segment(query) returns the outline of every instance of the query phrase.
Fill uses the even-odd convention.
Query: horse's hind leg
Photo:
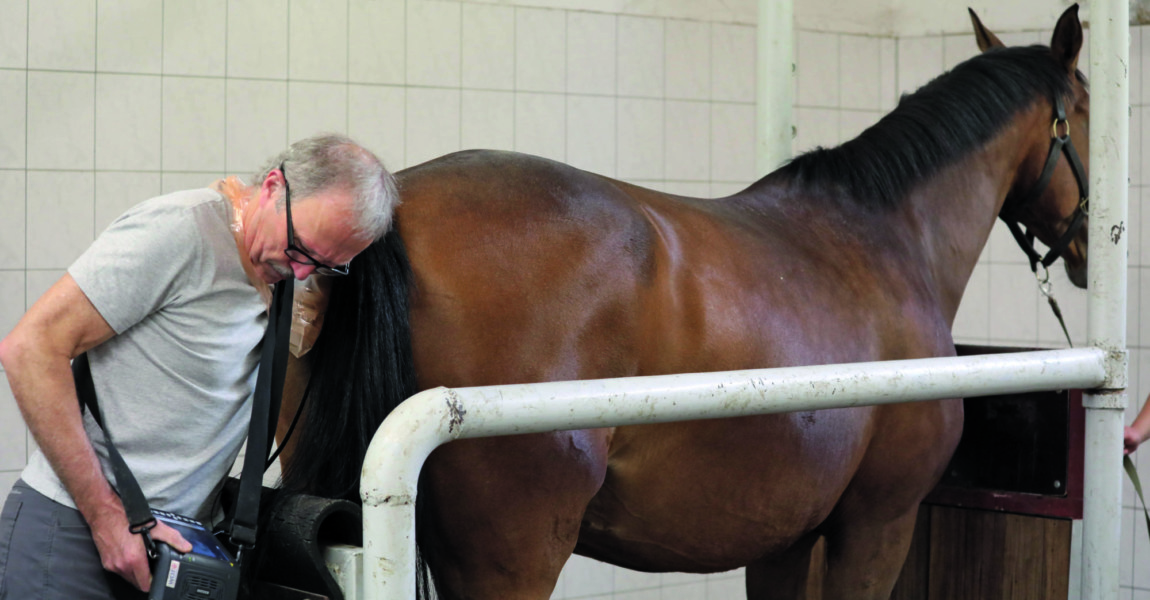
[[[823,587],[823,600],[888,600],[899,575],[913,537],[920,502],[939,479],[961,435],[962,417],[962,400],[948,400],[884,406],[879,426],[858,471],[829,518],[820,528],[826,537],[826,574]]]
[[[606,434],[602,429],[455,441],[435,451],[426,466],[423,483],[428,502],[425,529],[421,534],[421,546],[432,571],[439,597],[448,600],[545,600],[550,597],[563,566],[573,552],[587,503],[603,483],[606,466]]]
[[[811,565],[812,550],[820,536],[816,533],[812,532],[791,546],[782,556],[778,556],[769,561],[762,559],[746,567],[746,588],[748,600],[819,600],[818,592],[820,588],[822,573],[819,565]],[[813,572],[817,568],[820,572]]]
[[[827,535],[826,574],[823,583],[823,600],[888,600],[906,559],[913,535],[917,514],[917,505],[912,510],[894,520],[886,522],[855,522],[840,528],[833,534]]]

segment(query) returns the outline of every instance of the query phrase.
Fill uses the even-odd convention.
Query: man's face
[[[370,244],[370,240],[362,240],[351,235],[353,219],[350,208],[353,199],[347,190],[329,190],[306,198],[290,197],[294,245],[316,261],[331,266],[344,265]],[[245,234],[248,241],[249,256],[257,274],[262,280],[270,284],[289,278],[304,279],[315,271],[316,266],[290,260],[285,251],[288,246],[287,210],[276,210],[276,202],[283,192],[282,174],[274,170],[261,188],[253,217]]]

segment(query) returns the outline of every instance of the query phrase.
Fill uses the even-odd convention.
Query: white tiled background
[[[165,191],[202,186],[223,174],[249,175],[261,161],[295,139],[326,129],[349,133],[397,169],[461,148],[486,147],[531,152],[653,188],[692,196],[725,196],[754,181],[755,29],[745,10],[674,8],[627,15],[609,11],[628,3],[587,0],[575,11],[576,0],[503,2],[440,0],[166,0],[0,0],[0,336],[8,332],[23,312],[114,217],[133,203]],[[820,23],[800,23],[796,38],[796,152],[849,139],[893,107],[900,95],[975,53],[972,35],[877,37],[819,30]],[[1065,343],[1011,237],[997,228],[972,277],[953,332],[959,342],[1052,347]],[[1150,89],[1141,90],[1150,61],[1143,58],[1142,28],[1132,28],[1129,343],[1131,350],[1131,418],[1150,387],[1150,314],[1141,320],[1141,293],[1150,283],[1150,235],[1143,236],[1142,193],[1150,193],[1150,167],[1144,183],[1142,143],[1150,134]],[[635,573],[575,557],[564,572],[554,598],[715,600],[742,597],[742,572],[703,576]],[[1123,527],[1123,599],[1150,600],[1150,540],[1127,495]],[[5,381],[0,387],[0,493],[7,492],[33,447]],[[1072,288],[1057,264],[1054,287],[1076,345],[1085,340],[1085,294]],[[1000,36],[1009,44],[1046,41],[1052,22]],[[1150,477],[1150,458],[1140,457],[1144,477]],[[955,20],[965,19],[964,5],[954,4]]]

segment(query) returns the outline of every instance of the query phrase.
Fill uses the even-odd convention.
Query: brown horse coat
[[[960,94],[944,76],[844,148],[807,155],[728,199],[704,200],[667,195],[524,154],[484,151],[456,153],[397,173],[403,202],[395,220],[411,266],[410,327],[414,372],[419,389],[884,360],[954,355],[951,327],[963,290],[1003,204],[1031,189],[1044,165],[1050,140],[1051,95],[1035,93],[958,149],[938,150],[939,160],[921,157],[963,135],[940,118],[920,150],[883,150],[897,128],[930,120],[914,112]],[[421,548],[445,598],[547,598],[572,551],[639,571],[715,572],[747,566],[748,598],[800,598],[808,588],[810,547],[820,535],[827,540],[826,572],[819,585],[827,598],[885,598],[889,595],[908,548],[918,504],[939,478],[962,432],[961,401],[930,402],[458,441],[438,449],[426,463],[421,490]],[[1075,68],[1082,37],[1075,7],[1062,15],[1049,50],[994,50],[947,77],[990,77],[1016,53],[1043,67],[1067,99],[1071,130],[1084,154],[1089,95]],[[1046,192],[1032,206],[1016,207],[1044,242],[1055,240],[1078,202],[1074,179],[1063,160]],[[826,165],[853,157],[899,175],[885,160],[917,161],[898,179]],[[1068,269],[1084,269],[1084,237],[1066,253]],[[291,462],[345,459],[306,455],[307,425]],[[983,49],[1002,45],[975,20]],[[293,477],[288,466],[288,486],[317,492]],[[867,191],[855,182],[878,181]]]

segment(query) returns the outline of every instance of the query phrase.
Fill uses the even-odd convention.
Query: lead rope
[[[1049,279],[1049,272],[1046,266],[1040,264],[1043,269],[1041,276],[1035,269],[1035,275],[1038,282],[1039,291],[1046,297],[1053,313],[1060,325],[1070,348],[1074,347],[1070,337],[1061,311],[1059,305],[1052,292],[1052,285]]]

